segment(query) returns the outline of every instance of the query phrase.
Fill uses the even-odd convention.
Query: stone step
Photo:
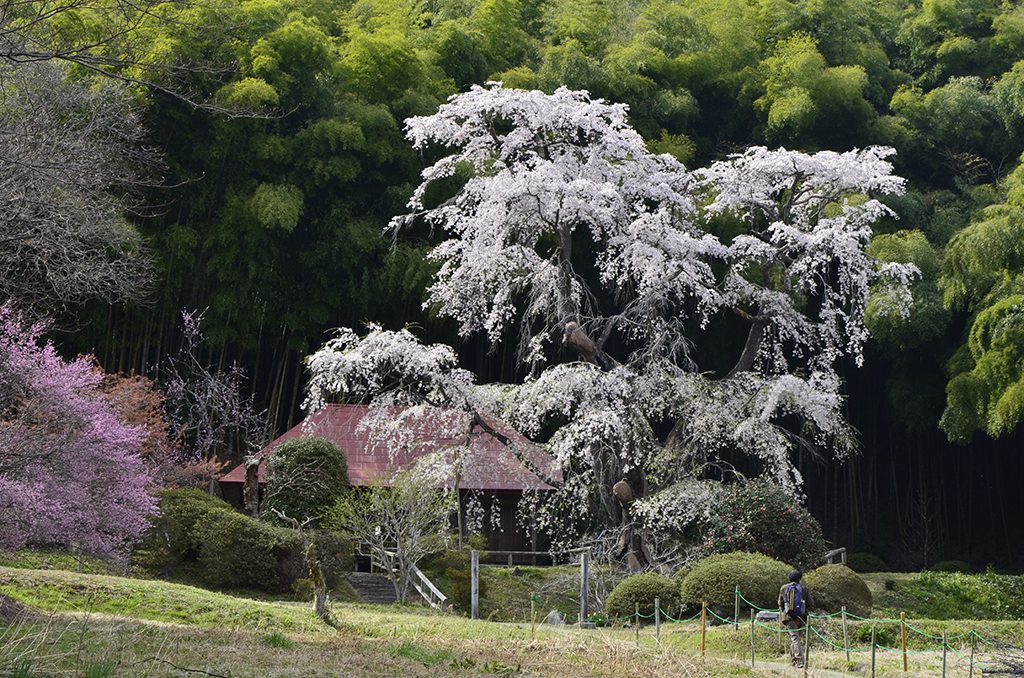
[[[347,579],[363,602],[382,604],[393,604],[396,600],[394,586],[384,575],[375,573],[352,572],[347,574]]]

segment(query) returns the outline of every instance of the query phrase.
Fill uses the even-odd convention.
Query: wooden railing
[[[436,586],[417,566],[413,563],[411,585],[418,592],[425,602],[433,608],[443,612],[447,611],[448,607],[447,598]],[[382,564],[393,573],[397,569],[392,563],[397,557],[397,551],[382,551],[391,562]],[[373,560],[371,553],[362,551],[363,544],[358,544],[356,553],[369,556]]]
[[[826,562],[830,564],[834,563],[836,557],[840,557],[840,562],[845,565],[847,562],[847,551],[845,547],[834,549],[825,554]]]

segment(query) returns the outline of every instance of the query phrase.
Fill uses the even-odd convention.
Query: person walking
[[[803,668],[805,659],[801,633],[807,622],[808,617],[807,610],[814,605],[809,591],[801,583],[803,573],[798,570],[792,570],[789,575],[789,582],[781,587],[778,602],[782,614],[781,619],[783,626],[789,630],[791,645],[791,664],[797,668]]]

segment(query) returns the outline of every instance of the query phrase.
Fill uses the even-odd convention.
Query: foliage
[[[327,512],[349,488],[349,483],[346,460],[343,452],[328,439],[316,437],[301,437],[284,442],[273,449],[267,462],[265,495],[261,510],[266,518],[273,520],[274,509],[300,521],[323,517]]]
[[[890,570],[889,566],[879,557],[873,553],[861,552],[854,552],[847,555],[846,563],[849,568],[858,573],[863,573],[886,572]]]
[[[683,603],[691,607],[697,607],[706,602],[708,606],[721,610],[732,610],[734,605],[734,594],[737,587],[746,599],[763,608],[776,608],[781,586],[787,581],[791,566],[761,554],[737,551],[732,553],[713,555],[698,562],[683,580],[681,594]],[[747,605],[741,601],[741,609],[747,609]]]
[[[804,578],[804,583],[810,591],[816,611],[835,612],[845,606],[848,612],[864,617],[869,617],[872,607],[872,595],[864,581],[850,568],[841,564],[827,564],[807,573]]]
[[[936,563],[928,567],[927,570],[938,572],[952,572],[969,574],[974,571],[968,562],[960,560],[944,560]]]
[[[630,618],[634,613],[638,603],[640,614],[649,615],[654,613],[654,604],[656,597],[663,611],[673,612],[677,609],[680,598],[679,589],[672,579],[655,573],[645,573],[631,576],[620,582],[612,591],[605,604],[605,613],[611,617]]]
[[[341,531],[352,538],[367,545],[372,559],[393,583],[397,599],[404,603],[412,583],[413,567],[429,553],[444,549],[450,538],[450,514],[456,507],[454,492],[438,487],[430,477],[412,470],[404,470],[386,478],[378,479],[375,484],[349,493],[338,500],[328,514],[325,522],[327,526]]]
[[[811,567],[821,562],[827,549],[827,542],[823,539],[820,525],[807,510],[775,484],[762,481],[741,482],[728,487],[716,510],[702,526],[703,550],[712,553],[725,553],[741,549],[748,549],[800,567]]]
[[[206,513],[193,529],[193,537],[199,544],[197,559],[203,581],[214,587],[239,588],[250,588],[272,592],[289,590],[301,566],[300,556],[301,541],[294,531],[265,524],[234,511],[215,510]]]
[[[978,574],[924,571],[900,585],[901,592],[913,597],[917,602],[919,616],[937,619],[1024,619],[1024,576],[1004,575],[989,572]]]
[[[146,531],[146,517],[155,510],[155,501],[149,492],[154,480],[139,452],[146,435],[143,429],[125,423],[101,390],[103,375],[86,356],[68,362],[60,357],[52,344],[41,342],[42,325],[30,323],[8,304],[0,306],[0,547],[11,549],[27,545],[77,547],[98,555],[122,555]]]
[[[234,511],[229,504],[200,490],[191,488],[178,488],[161,490],[159,510],[150,520],[152,524],[145,546],[150,549],[155,548],[162,550],[166,549],[166,555],[169,561],[186,561],[198,557],[202,545],[198,535],[198,526],[207,521],[212,514]]]

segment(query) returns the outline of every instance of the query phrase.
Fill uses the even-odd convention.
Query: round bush
[[[286,441],[275,448],[268,459],[266,473],[266,489],[262,512],[265,517],[273,522],[280,522],[275,510],[301,522],[309,518],[323,516],[350,487],[344,453],[328,439],[314,437],[301,437]]]
[[[890,568],[881,558],[871,553],[861,552],[856,552],[847,555],[847,566],[855,572],[862,573],[889,572]]]
[[[302,571],[301,541],[295,531],[267,524],[234,511],[213,511],[206,515],[204,522],[195,526],[194,535],[199,545],[198,561],[202,567],[200,575],[204,582],[212,586],[227,588],[253,588],[272,592],[288,590],[294,580]]]
[[[845,606],[848,612],[861,616],[869,616],[872,606],[872,596],[865,582],[850,568],[841,564],[831,564],[820,567],[804,576],[804,584],[809,590],[816,610],[835,613]]]
[[[766,608],[776,608],[780,587],[788,581],[788,574],[793,568],[789,565],[762,554],[744,552],[735,552],[711,556],[700,561],[683,580],[681,591],[683,603],[691,607],[698,607],[704,602],[714,609],[732,611],[734,603],[734,592],[737,586],[744,597],[759,607]],[[743,609],[749,607],[741,601]]]
[[[232,507],[221,499],[213,497],[201,490],[189,488],[164,489],[160,493],[159,512],[150,518],[152,528],[141,546],[153,552],[154,565],[159,567],[168,566],[176,562],[194,559],[198,554],[200,544],[195,535],[195,525],[205,522],[208,515],[217,512],[233,512]]]
[[[654,614],[654,604],[656,597],[663,611],[673,613],[678,609],[680,601],[679,589],[670,578],[654,573],[646,573],[631,576],[625,579],[616,586],[608,597],[605,606],[605,612],[611,617],[628,617],[634,614],[636,604],[639,604],[640,614]]]
[[[717,511],[706,523],[703,548],[707,553],[725,553],[741,549],[765,554],[773,558],[802,567],[811,567],[821,562],[827,549],[820,525],[809,512],[779,486],[763,480],[731,484],[725,491]]]

